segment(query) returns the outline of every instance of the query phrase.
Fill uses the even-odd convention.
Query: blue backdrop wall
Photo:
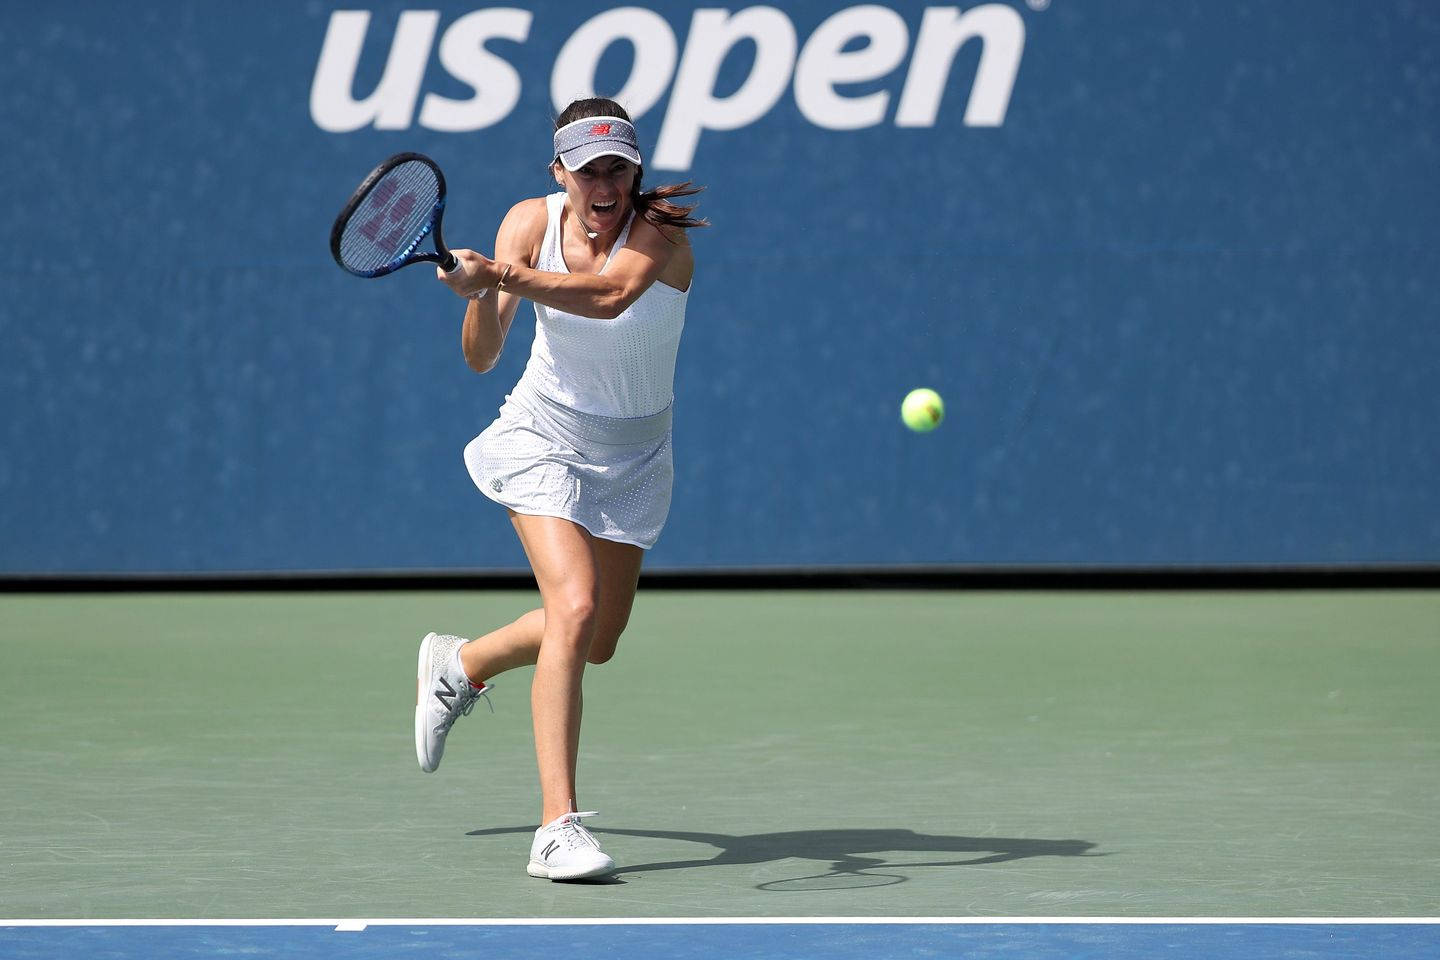
[[[514,569],[524,560],[500,511],[471,487],[459,451],[489,420],[524,365],[534,320],[522,313],[499,369],[481,378],[466,369],[457,346],[461,304],[420,268],[371,282],[344,276],[328,258],[328,226],[354,184],[378,159],[405,149],[434,155],[452,182],[447,239],[489,252],[500,217],[515,199],[545,193],[552,101],[590,87],[629,99],[651,153],[647,183],[690,178],[707,186],[702,209],[715,225],[693,236],[699,265],[676,383],[676,502],[651,568],[928,564],[1440,563],[1439,393],[1440,9],[1426,2],[1012,1],[956,7],[806,2],[725,11],[662,1],[643,8],[560,2],[491,9],[467,3],[337,5],[309,3],[6,4],[0,15],[0,166],[8,194],[0,209],[0,572]],[[949,418],[931,435],[908,434],[897,419],[902,394],[924,384],[946,396]]]

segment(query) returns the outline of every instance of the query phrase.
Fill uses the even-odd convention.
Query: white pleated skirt
[[[559,517],[578,523],[596,537],[650,549],[658,538],[669,512],[673,483],[670,409],[642,418],[614,418],[578,411],[541,395],[522,378],[500,408],[499,417],[464,448],[464,459],[471,478],[484,495],[519,514]]]

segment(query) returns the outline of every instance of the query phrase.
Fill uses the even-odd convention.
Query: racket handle
[[[440,263],[440,267],[448,274],[453,274],[460,269],[460,264],[457,258],[452,254],[447,251]]]

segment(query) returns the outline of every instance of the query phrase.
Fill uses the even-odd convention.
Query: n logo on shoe
[[[552,840],[542,851],[542,857],[549,858],[558,847],[558,840]]]
[[[441,677],[438,683],[444,688],[443,692],[437,688],[434,693],[435,697],[440,701],[447,711],[452,710],[452,704],[457,695],[456,691],[448,682],[445,678]]]

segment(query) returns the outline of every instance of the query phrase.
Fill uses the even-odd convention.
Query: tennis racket
[[[459,264],[443,243],[441,225],[446,199],[446,181],[436,162],[419,153],[400,153],[384,161],[367,176],[342,209],[333,226],[330,239],[331,252],[338,265],[348,272],[367,279],[382,276],[414,263],[434,262],[450,273]],[[432,236],[436,253],[416,252],[425,236]]]

